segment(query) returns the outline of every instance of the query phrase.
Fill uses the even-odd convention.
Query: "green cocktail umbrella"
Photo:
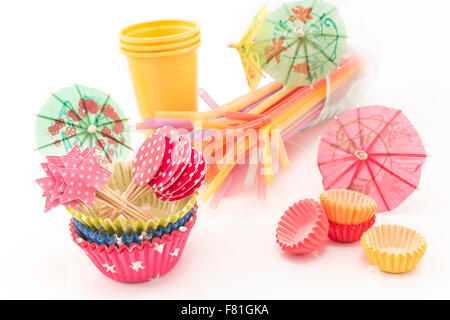
[[[79,85],[74,86],[62,89],[52,94],[41,108],[37,117],[35,129],[35,137],[38,150],[44,155],[64,155],[76,145],[83,149],[87,147],[91,148],[96,147],[97,153],[107,162],[126,160],[130,147],[130,136],[127,122],[128,120],[115,102],[106,94],[99,90]]]
[[[337,67],[344,53],[346,34],[344,23],[336,7],[322,0],[305,0],[284,4],[269,15],[263,22],[259,30],[255,43],[255,50],[259,54],[261,66],[265,71],[277,81],[289,86],[298,86],[312,84],[328,75],[333,69]]]

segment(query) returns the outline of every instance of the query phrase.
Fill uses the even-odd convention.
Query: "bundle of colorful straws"
[[[210,205],[216,208],[222,198],[228,194],[238,184],[243,181],[246,188],[252,187],[257,179],[259,198],[265,198],[266,186],[274,183],[274,166],[279,162],[284,170],[290,170],[290,164],[284,144],[286,140],[303,130],[357,105],[349,97],[358,85],[368,66],[368,62],[363,55],[356,54],[345,57],[340,64],[330,75],[310,86],[294,87],[286,87],[279,83],[274,82],[228,103],[220,107],[214,101],[204,90],[199,90],[199,96],[213,109],[206,112],[178,112],[156,111],[153,118],[138,126],[138,129],[152,129],[167,125],[188,131],[196,147],[202,150],[209,165],[207,181],[208,185],[199,198],[206,202],[214,195]]]

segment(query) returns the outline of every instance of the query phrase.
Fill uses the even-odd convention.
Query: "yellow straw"
[[[292,108],[288,110],[270,123],[260,129],[267,129],[267,136],[263,135],[264,146],[262,150],[263,167],[264,169],[266,184],[273,184],[274,178],[273,179],[272,159],[269,136],[268,133],[272,131],[274,127],[280,126],[282,131],[283,130],[312,108],[318,103],[323,100],[326,94],[326,85],[324,84],[309,95]],[[351,68],[350,70],[336,77],[334,84],[330,90],[331,93],[338,87],[339,87],[349,79],[355,72],[358,68]]]
[[[290,163],[287,154],[285,147],[285,145],[283,141],[281,133],[281,129],[278,128],[274,130],[270,133],[273,135],[278,147],[278,153],[281,165],[283,169],[287,171],[291,169]]]
[[[272,92],[282,87],[283,85],[279,83],[275,82],[268,85],[246,95],[228,104],[223,106],[219,109],[209,111],[205,112],[191,112],[169,111],[155,111],[153,115],[157,118],[182,118],[194,120],[205,120],[225,115],[226,111],[238,111],[248,105],[262,98]]]
[[[262,164],[264,169],[265,177],[266,184],[269,185],[273,184],[274,180],[273,175],[273,171],[271,157],[271,147],[269,139],[269,136],[270,130],[264,127],[260,129],[260,132],[261,136],[264,146],[263,144],[262,150],[263,160]]]
[[[220,186],[220,185],[224,180],[233,168],[235,165],[235,163],[231,163],[233,164],[228,164],[225,168],[221,170],[206,188],[206,190],[200,195],[199,199],[204,202],[208,201],[208,200],[217,190]]]
[[[262,103],[251,110],[247,113],[254,114],[260,114],[273,105],[279,101],[294,90],[297,88],[295,87],[285,87],[268,98],[262,102]]]
[[[262,152],[264,169],[266,177],[266,181],[269,185],[273,183],[273,175],[268,177],[267,174],[271,174],[272,168],[269,135],[270,131],[279,124],[281,129],[280,131],[286,128],[322,100],[326,92],[325,85],[323,85],[295,106],[281,115],[268,125],[260,129],[262,138],[264,144]],[[235,165],[235,161],[234,163],[228,164],[223,168],[219,172],[207,187],[205,191],[199,198],[203,201],[207,201],[218,188]],[[361,63],[357,63],[357,67],[352,67],[346,72],[336,77],[331,84],[330,94],[333,92],[350,78],[354,74],[362,69]],[[280,160],[282,163],[283,168],[290,168],[290,166],[284,144],[280,143]],[[251,146],[238,149],[240,152],[237,157],[241,156],[243,152],[246,152]],[[267,106],[264,110],[270,106],[267,103]],[[288,90],[286,90],[284,95],[286,95]]]

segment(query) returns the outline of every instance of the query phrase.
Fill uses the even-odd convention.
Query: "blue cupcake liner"
[[[108,233],[103,233],[82,223],[73,217],[72,219],[75,229],[79,235],[87,241],[101,245],[111,246],[114,245],[118,247],[124,244],[128,246],[134,243],[140,244],[144,241],[150,241],[156,237],[161,238],[165,234],[169,234],[173,231],[178,229],[186,224],[193,214],[195,207],[193,207],[188,213],[174,223],[170,222],[166,227],[160,226],[155,230],[151,229],[149,233],[143,232],[139,235],[134,232],[129,235],[123,234],[120,238],[116,234],[108,235]]]

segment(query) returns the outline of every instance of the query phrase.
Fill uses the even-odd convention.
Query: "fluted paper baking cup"
[[[276,240],[279,246],[286,252],[297,254],[306,254],[317,250],[326,240],[328,232],[328,221],[324,212],[320,204],[316,201],[312,199],[306,199],[293,204],[284,214],[278,224],[276,232]]]
[[[136,220],[132,221],[121,216],[113,221],[109,219],[103,219],[96,216],[96,211],[105,205],[97,201],[92,209],[85,206],[79,206],[79,212],[71,208],[66,208],[74,218],[91,228],[102,229],[109,234],[117,233],[120,237],[124,233],[128,234],[132,232],[140,233],[145,230],[152,229],[156,230],[160,226],[167,227],[168,223],[174,223],[189,212],[197,202],[198,192],[184,199],[171,202],[165,202],[158,200],[154,193],[152,193],[134,202],[134,204],[143,210],[149,212],[157,220]],[[132,176],[131,172],[132,164],[131,160],[123,162],[118,162],[106,165],[106,168],[112,172],[111,178],[107,186],[116,192],[121,195],[132,181]]]
[[[116,234],[109,235],[108,233],[88,227],[87,225],[83,224],[74,218],[72,220],[74,224],[74,228],[81,233],[84,239],[92,243],[96,243],[98,245],[104,245],[109,246],[114,245],[118,247],[123,244],[130,246],[134,243],[140,244],[144,241],[150,241],[154,238],[157,237],[161,238],[164,234],[169,234],[175,230],[177,230],[184,226],[191,219],[192,215],[196,213],[196,209],[195,207],[191,209],[189,213],[184,216],[175,223],[169,223],[167,227],[159,226],[156,230],[150,229],[139,234],[134,232],[120,236]]]
[[[173,268],[179,260],[183,252],[187,240],[196,220],[194,215],[191,221],[188,222],[183,230],[174,230],[171,235],[163,235],[162,238],[155,238],[150,242],[145,240],[141,245],[135,244],[129,246],[123,245],[119,247],[113,246],[108,247],[104,245],[91,244],[75,232],[72,221],[70,227],[73,240],[87,255],[101,273],[110,278],[116,281],[129,283],[136,282],[141,282],[157,278],[165,274]]]
[[[379,267],[382,271],[390,273],[403,273],[413,270],[417,265],[423,256],[427,247],[426,239],[417,232],[407,227],[396,225],[381,225],[369,229],[362,237],[361,244],[371,264]]]
[[[320,201],[324,209],[329,220],[334,223],[348,225],[358,225],[369,221],[375,213],[377,206],[376,202],[371,198],[364,194],[350,190],[345,190],[328,190],[323,192],[320,196]]]
[[[346,243],[350,243],[355,242],[360,240],[362,236],[368,229],[372,227],[375,222],[375,214],[369,221],[358,225],[347,225],[337,224],[329,221],[329,228],[328,237],[332,240],[337,242]]]

